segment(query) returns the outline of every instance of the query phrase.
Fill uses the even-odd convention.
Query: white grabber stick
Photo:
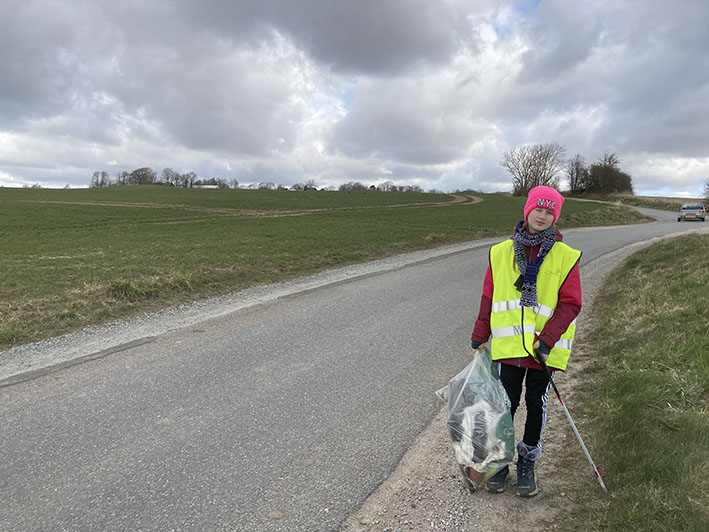
[[[543,357],[538,353],[534,353],[537,355],[536,358],[546,371],[555,393],[577,438],[585,454],[585,455],[593,469],[604,492],[608,493],[607,487],[605,485],[603,480],[604,474],[602,470],[596,466],[587,448],[584,443],[580,434],[571,416],[569,411],[564,403],[558,390],[553,380],[552,375]]]

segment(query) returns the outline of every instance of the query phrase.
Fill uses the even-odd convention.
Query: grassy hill
[[[623,195],[618,194],[612,195],[586,194],[577,197],[588,199],[593,199],[627,205],[675,212],[679,210],[680,206],[684,203],[691,202],[705,202],[705,199],[687,198],[658,197]]]
[[[503,195],[435,194],[364,191],[354,192],[178,189],[154,186],[67,190],[0,188],[0,237],[3,243],[0,266],[5,275],[0,288],[0,349],[178,304],[245,289],[251,286],[287,280],[320,271],[410,251],[499,235],[507,235],[521,216],[524,198]],[[645,218],[625,207],[568,201],[559,228],[641,222]]]

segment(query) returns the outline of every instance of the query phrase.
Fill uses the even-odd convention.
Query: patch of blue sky
[[[513,27],[518,18],[530,18],[539,5],[541,4],[542,0],[519,0],[513,3],[512,12],[515,15],[511,17],[508,16],[501,19],[499,23],[492,25],[496,35],[499,37],[509,36],[512,32]]]
[[[649,189],[636,190],[636,195],[655,197],[665,197],[688,198],[696,199],[702,197],[701,190],[701,186],[693,189],[678,190],[672,187],[668,186],[664,187]]]
[[[345,91],[341,97],[341,103],[343,107],[348,112],[356,98],[356,91],[351,88]]]
[[[516,3],[515,10],[519,13],[523,15],[528,15],[534,11],[540,5],[542,0],[521,0]]]

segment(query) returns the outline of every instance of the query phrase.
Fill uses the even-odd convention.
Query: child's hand
[[[533,345],[534,352],[536,357],[541,357],[545,363],[549,356],[549,351],[548,347],[544,344],[540,343],[540,341],[536,340]]]
[[[484,349],[484,345],[486,345],[482,342],[471,341],[471,346],[474,354],[478,354],[481,353]]]

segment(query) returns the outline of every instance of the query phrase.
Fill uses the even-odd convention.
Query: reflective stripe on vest
[[[502,301],[492,304],[491,312],[500,312],[508,310],[521,310],[521,302],[518,298],[514,300]],[[545,305],[536,304],[538,305],[533,308],[534,314],[540,314],[550,319],[554,313],[554,309]],[[575,318],[570,325],[576,325],[576,320]]]
[[[522,326],[510,326],[508,327],[501,327],[491,330],[491,339],[500,338],[505,338],[515,336],[522,336]],[[561,349],[570,350],[573,344],[573,339],[560,338],[560,340],[553,346]],[[524,332],[528,334],[540,334],[542,331],[537,331],[535,325],[524,325]]]
[[[494,289],[490,320],[491,336],[490,346],[492,359],[497,360],[508,358],[523,358],[533,351],[534,333],[539,334],[543,329],[545,324],[553,315],[558,299],[559,289],[582,254],[562,242],[556,242],[544,260],[539,270],[537,286],[538,305],[534,308],[521,306],[520,300],[521,294],[514,285],[520,274],[515,261],[513,242],[509,240],[492,247],[490,251],[490,264],[492,271]],[[575,333],[576,321],[575,319],[552,348],[547,364],[552,367],[564,370],[567,364]]]

